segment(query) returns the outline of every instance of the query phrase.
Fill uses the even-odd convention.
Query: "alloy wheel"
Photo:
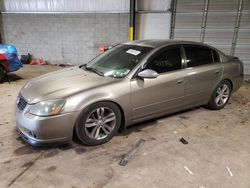
[[[113,110],[109,108],[105,107],[101,107],[93,111],[88,117],[85,123],[85,129],[88,136],[93,139],[98,140],[106,138],[109,134],[111,134],[115,127],[116,123],[116,116]]]
[[[230,93],[230,89],[227,84],[222,84],[217,90],[216,96],[215,98],[215,102],[217,106],[222,106],[226,103],[229,98]]]

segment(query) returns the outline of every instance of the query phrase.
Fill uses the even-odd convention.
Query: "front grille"
[[[24,110],[27,104],[26,100],[21,96],[19,96],[19,99],[17,105],[18,109],[22,111]]]

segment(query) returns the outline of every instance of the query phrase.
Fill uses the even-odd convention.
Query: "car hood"
[[[119,79],[108,77],[104,77],[92,72],[86,71],[78,67],[72,67],[61,70],[49,73],[36,78],[27,83],[21,91],[21,95],[26,99],[29,104],[35,103],[46,100],[55,99],[61,99],[79,92],[81,92],[101,86],[113,83],[119,81]]]

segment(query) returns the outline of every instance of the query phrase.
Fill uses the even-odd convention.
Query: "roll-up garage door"
[[[135,24],[135,39],[169,39],[170,35],[171,10],[171,0],[137,0],[137,10]]]
[[[173,0],[173,8],[174,18],[172,26],[173,33],[172,38],[177,39],[184,40],[188,40],[206,43],[218,48],[227,54],[237,56],[244,62],[245,74],[250,74],[250,0],[198,0],[200,1],[192,0]]]

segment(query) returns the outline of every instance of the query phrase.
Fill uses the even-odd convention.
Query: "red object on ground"
[[[7,73],[9,71],[8,66],[9,66],[9,62],[7,61],[2,61],[1,60],[0,65],[2,65],[2,66]]]
[[[36,63],[36,62],[33,58],[30,63],[30,65],[35,65]]]
[[[48,65],[49,63],[45,60],[44,62],[42,58],[39,58],[38,60],[38,64],[41,65]]]
[[[0,60],[6,60],[6,59],[5,55],[0,53]]]
[[[5,69],[4,70],[8,72],[8,69],[9,63],[6,59],[5,55],[4,54],[0,54],[0,65],[3,65],[1,66]]]
[[[37,63],[40,65],[43,65],[43,59],[41,58],[39,58]]]

